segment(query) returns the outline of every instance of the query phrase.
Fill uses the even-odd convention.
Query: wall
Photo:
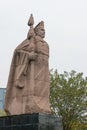
[[[3,88],[0,88],[0,110],[3,110],[4,108],[4,103],[5,91],[7,89]]]

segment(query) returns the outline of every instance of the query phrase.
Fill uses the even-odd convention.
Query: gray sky
[[[87,51],[87,0],[35,0],[0,0],[0,61],[1,59],[0,66],[0,87],[6,87],[11,61],[14,49],[19,44],[26,38],[28,30],[29,29],[27,25],[28,20],[31,13],[33,13],[33,14],[35,21],[35,25],[42,20],[46,23],[45,24],[46,35],[45,39],[48,43],[50,47],[50,70],[51,68],[56,69],[58,69],[59,73],[63,73],[64,71],[68,71],[74,70],[78,72],[83,72],[85,77],[86,75],[87,77],[87,63],[86,59]]]

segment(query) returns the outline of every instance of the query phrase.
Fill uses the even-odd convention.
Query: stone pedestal
[[[0,130],[63,130],[61,118],[58,117],[50,114],[34,113],[32,114],[28,114],[16,115],[12,116],[0,117]]]

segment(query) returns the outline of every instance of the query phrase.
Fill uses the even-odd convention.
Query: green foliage
[[[4,110],[0,110],[0,118],[2,116],[6,116],[6,114]]]
[[[51,88],[50,89],[50,98],[52,114],[53,113],[57,115],[62,117],[63,124],[64,130],[73,130],[73,127],[76,126],[77,126],[79,129],[82,124],[87,124],[87,92],[87,78],[83,78],[83,73],[77,73],[74,71],[69,72],[65,72],[62,74],[58,74],[57,70],[53,71],[54,70],[51,70],[50,75],[50,84]],[[74,128],[74,130],[78,130],[76,129]],[[84,130],[86,129],[82,129],[80,130]]]

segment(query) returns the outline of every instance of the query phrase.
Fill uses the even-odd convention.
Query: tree
[[[83,125],[82,124],[87,127],[87,95],[87,78],[85,78],[83,77],[83,73],[77,73],[74,71],[69,72],[65,72],[62,74],[58,74],[57,70],[53,71],[54,70],[51,70],[50,75],[50,97],[51,107],[52,113],[53,113],[61,117],[62,117],[63,126],[64,130],[73,130],[74,127],[74,130],[79,130],[75,128],[79,128]],[[86,128],[82,129],[80,130],[86,130],[84,129]]]

